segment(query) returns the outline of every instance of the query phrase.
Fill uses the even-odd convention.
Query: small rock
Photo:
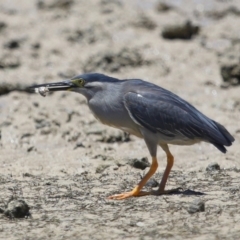
[[[85,146],[81,143],[83,142],[80,142],[76,143],[76,144],[74,148],[74,150],[78,148],[85,148]]]
[[[37,3],[37,7],[40,9],[48,9],[55,8],[68,9],[73,5],[74,1],[75,0],[51,0],[45,1],[47,0],[38,0]]]
[[[220,169],[220,165],[217,163],[212,163],[208,165],[206,169],[206,171],[210,172],[213,171],[219,171]]]
[[[130,140],[130,135],[128,133],[120,131],[113,131],[112,133],[108,134],[108,132],[104,133],[103,135],[98,141],[107,143],[124,142],[129,142]]]
[[[165,12],[171,10],[173,7],[166,3],[160,2],[156,4],[156,10],[159,12]]]
[[[216,85],[213,81],[209,80],[208,80],[204,82],[204,85],[209,86],[214,86],[215,88]]]
[[[10,200],[7,205],[7,207],[4,211],[4,214],[9,217],[12,218],[22,218],[30,216],[29,210],[30,208],[27,203],[23,200]]]
[[[146,225],[142,222],[138,222],[137,221],[136,226],[140,227],[144,227]]]
[[[35,147],[33,146],[29,146],[31,147],[27,148],[27,152],[31,152],[31,151],[35,150]]]
[[[33,50],[34,49],[40,49],[41,48],[41,44],[38,42],[34,43],[32,45]]]
[[[15,49],[20,47],[20,40],[14,39],[12,40],[11,40],[6,43],[5,44],[4,46],[6,47],[4,48]]]
[[[1,21],[0,22],[0,32],[7,27],[7,24],[5,22]]]
[[[102,173],[106,168],[110,167],[110,164],[103,164],[99,166],[96,168],[96,173]]]
[[[50,182],[46,182],[42,185],[46,185],[49,186],[53,184]]]
[[[201,199],[197,199],[195,200],[191,203],[190,204],[187,211],[188,211],[188,213],[192,214],[198,212],[204,212],[205,210],[205,204]]]
[[[199,30],[199,27],[192,24],[191,21],[186,21],[186,22],[182,24],[170,25],[164,27],[161,34],[163,38],[168,39],[183,39],[187,40],[192,38],[192,36],[198,34]]]
[[[39,103],[37,102],[33,102],[33,106],[37,108],[38,106],[39,108]]]
[[[220,88],[224,89],[228,89],[230,87],[230,83],[224,82],[222,84],[221,82]]]
[[[35,177],[31,174],[26,172],[27,173],[23,173],[23,177]]]
[[[118,0],[110,0],[112,1],[106,0],[101,0],[100,3],[101,13],[106,14],[112,13],[114,10],[118,8],[123,6],[123,5],[122,1]]]
[[[129,165],[135,168],[143,170],[148,167],[150,167],[150,164],[147,157],[144,157],[140,159],[129,159],[128,162]]]
[[[38,118],[34,119],[35,123],[35,125],[36,129],[40,129],[46,127],[50,127],[51,126],[50,122],[49,122],[44,119],[36,119]]]
[[[104,161],[108,160],[109,161],[113,160],[114,159],[110,156],[105,155],[101,154],[98,154],[93,157],[95,159],[100,159]]]
[[[150,178],[152,179],[149,179],[145,185],[145,187],[153,188],[158,187],[159,184],[154,178]]]
[[[222,76],[224,82],[227,82],[231,84],[232,85],[236,85],[240,84],[240,64],[238,63],[234,64],[225,64],[220,67],[221,76]]]
[[[33,134],[31,133],[24,133],[23,135],[22,133],[21,139],[26,138],[33,136]]]

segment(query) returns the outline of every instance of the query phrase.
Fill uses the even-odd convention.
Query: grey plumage
[[[158,132],[169,137],[169,139],[178,137],[181,138],[185,137],[190,140],[195,140],[210,142],[222,152],[225,153],[227,149],[223,146],[231,146],[234,139],[228,131],[220,124],[207,117],[190,104],[178,96],[167,90],[152,84],[146,84],[141,80],[130,80],[135,82],[136,88],[125,95],[127,105],[132,115],[138,123],[154,133]]]

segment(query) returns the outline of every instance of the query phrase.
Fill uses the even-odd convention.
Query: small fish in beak
[[[49,91],[50,90],[46,87],[38,87],[40,88],[35,88],[35,92],[40,94],[41,96],[46,97],[46,95]]]
[[[45,97],[48,92],[61,91],[71,90],[74,86],[75,87],[77,86],[70,81],[71,80],[65,80],[67,81],[53,83],[49,83],[37,85],[31,86],[30,89],[31,90],[35,92],[40,94],[41,96]]]

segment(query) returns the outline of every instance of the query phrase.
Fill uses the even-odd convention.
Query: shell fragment
[[[35,92],[40,94],[41,96],[45,97],[47,93],[48,91],[49,93],[49,89],[46,87],[38,87],[40,88],[35,88]]]

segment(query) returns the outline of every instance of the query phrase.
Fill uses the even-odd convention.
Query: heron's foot
[[[108,199],[119,200],[121,200],[132,197],[138,197],[147,195],[151,195],[151,192],[146,192],[142,191],[137,194],[136,194],[132,191],[128,192],[127,192],[119,194],[113,195],[108,197]]]
[[[162,195],[173,194],[177,194],[181,193],[183,189],[180,187],[178,188],[167,190],[159,190],[159,189],[155,191],[153,190],[151,193],[151,195],[155,195],[157,196]]]
[[[113,195],[108,197],[108,199],[119,200],[121,200],[132,197],[138,197],[142,196],[151,195],[151,192],[141,191],[138,190],[137,187],[132,190],[132,191],[119,194]]]

